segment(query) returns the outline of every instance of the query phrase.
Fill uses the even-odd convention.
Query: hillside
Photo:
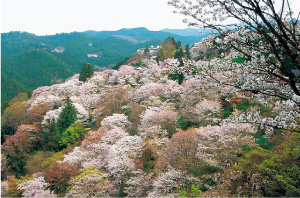
[[[32,196],[43,197],[117,197],[219,197],[281,197],[285,196],[300,197],[299,162],[299,149],[300,141],[299,124],[300,114],[295,102],[296,96],[291,92],[288,84],[269,78],[268,74],[259,73],[259,77],[249,83],[251,73],[243,74],[249,63],[244,57],[236,57],[232,48],[226,51],[214,45],[219,42],[220,37],[210,37],[194,44],[190,51],[183,50],[182,45],[177,48],[173,38],[166,39],[160,49],[164,59],[157,63],[156,56],[144,56],[139,65],[134,61],[122,66],[117,70],[107,69],[95,72],[85,81],[79,81],[79,74],[75,74],[62,83],[36,88],[29,99],[22,93],[12,100],[3,115],[2,132],[5,141],[2,145],[2,183],[3,193],[10,197]],[[261,91],[255,93],[232,86],[231,82],[251,86],[256,82]],[[275,98],[273,92],[282,91],[291,99]],[[269,91],[270,95],[263,93],[263,88]],[[239,69],[234,72],[232,65]]]
[[[181,36],[169,33],[158,31],[150,31],[145,28],[136,28],[132,29],[123,29],[116,31],[99,31],[101,32],[92,31],[67,33],[45,36],[38,36],[24,32],[12,32],[1,34],[2,73],[4,77],[2,80],[2,96],[1,104],[2,108],[6,106],[9,100],[13,97],[17,96],[19,90],[29,91],[43,85],[50,85],[58,80],[61,81],[74,74],[79,72],[84,63],[90,63],[98,68],[101,67],[107,67],[110,65],[115,64],[134,53],[137,49],[152,45],[157,46],[167,37],[172,36],[184,43],[193,43],[201,40],[202,36]],[[3,86],[10,85],[16,88],[4,88]],[[13,86],[10,82],[14,81]],[[37,75],[41,73],[42,71],[43,75]]]

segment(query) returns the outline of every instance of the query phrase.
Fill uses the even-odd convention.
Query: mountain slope
[[[136,52],[137,49],[153,45],[158,45],[167,38],[171,36],[183,44],[187,43],[191,44],[199,41],[203,36],[199,35],[183,36],[161,31],[150,31],[145,28],[136,28],[130,29],[124,28],[117,31],[92,31],[65,33],[47,36],[37,36],[33,34],[25,32],[11,32],[1,34],[2,74],[6,76],[2,79],[2,105],[15,96],[22,90],[27,91],[43,85],[49,85],[55,82],[60,82],[75,73],[79,73],[84,63],[90,63],[99,67],[107,67],[112,64],[115,64]],[[4,88],[8,84],[12,84],[14,88],[8,89]],[[89,53],[93,57],[88,57]]]

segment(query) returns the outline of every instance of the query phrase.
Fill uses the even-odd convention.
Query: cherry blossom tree
[[[155,125],[150,127],[146,127],[142,125],[139,127],[138,134],[139,136],[145,139],[160,139],[164,138],[168,136],[167,130],[163,129],[162,129],[160,125]]]
[[[198,141],[196,131],[195,129],[190,129],[186,131],[180,131],[174,134],[172,138],[166,142],[165,146],[159,154],[159,158],[157,163],[158,169],[163,170],[165,170],[169,168],[167,167],[172,167],[176,169],[177,170],[182,170],[187,171],[196,166],[200,163],[200,161],[197,157],[197,153]]]
[[[130,134],[136,134],[138,127],[140,124],[140,116],[143,111],[143,110],[142,106],[137,103],[133,103],[135,102],[129,104],[128,114],[128,118],[131,123],[132,121],[132,126],[130,130]]]
[[[127,177],[129,173],[135,169],[135,165],[134,160],[140,156],[143,148],[144,144],[139,136],[125,136],[125,137],[116,142],[111,148],[109,155],[109,159],[107,168],[111,174],[121,179]]]
[[[136,85],[136,79],[138,71],[134,69],[134,67],[132,66],[124,65],[119,68],[120,82],[123,84],[127,84]]]
[[[123,129],[119,127],[115,127],[112,129],[107,131],[105,135],[101,137],[101,142],[104,143],[112,145],[116,143],[119,140],[129,135],[128,134],[128,133],[123,130]]]
[[[72,178],[69,183],[72,187],[65,197],[108,197],[113,191],[114,186],[110,180],[104,175],[108,175],[102,170],[100,171],[96,169],[95,165],[94,167],[86,168],[82,170],[81,174]]]
[[[299,34],[300,28],[298,19],[299,13],[293,13],[293,3],[289,0],[273,1],[241,0],[208,0],[190,1],[172,0],[168,2],[181,14],[186,16],[185,22],[192,26],[205,27],[212,29],[219,34],[216,38],[204,41],[209,46],[215,45],[221,49],[231,49],[230,56],[225,58],[229,61],[217,59],[213,61],[200,61],[196,67],[204,69],[205,73],[214,78],[217,82],[228,85],[238,89],[251,91],[279,97],[285,100],[292,99],[293,94],[300,96],[299,87],[296,85],[299,75],[292,71],[300,68],[300,61]],[[229,71],[231,75],[222,79],[214,76],[217,71]],[[235,24],[230,24],[225,20],[234,19]],[[277,82],[266,83],[265,81],[275,79]],[[300,102],[296,101],[296,105],[300,106]]]
[[[99,114],[101,117],[110,116],[115,113],[120,114],[122,113],[122,106],[126,105],[128,102],[128,90],[125,88],[116,88],[114,87],[109,90],[101,95],[100,98],[97,103],[96,108],[94,111],[94,114]]]
[[[130,126],[131,124],[128,119],[124,114],[114,114],[111,116],[109,116],[103,119],[101,123],[101,126],[103,126],[107,127],[111,129],[115,127],[119,127],[124,129]]]
[[[154,187],[152,186],[153,180],[153,173],[146,174],[141,170],[137,170],[132,172],[132,174],[133,174],[128,181],[126,181],[125,193],[127,193],[129,197],[144,197],[146,196],[148,191],[149,191]]]
[[[202,81],[200,76],[195,76],[195,77],[187,79],[187,80],[183,82],[182,87],[183,85],[183,91],[180,97],[180,107],[183,109],[189,106],[192,106],[196,104],[201,97],[200,96],[200,92],[204,86],[204,81],[203,79]]]
[[[250,124],[244,123],[237,124],[231,124],[219,126],[212,126],[202,127],[197,130],[198,142],[198,150],[197,154],[200,159],[213,165],[218,166],[223,166],[228,163],[232,163],[236,162],[236,158],[237,154],[242,152],[242,146],[249,146],[251,148],[256,147],[254,138],[250,134],[255,132]]]
[[[23,191],[23,194],[22,192],[23,197],[35,197],[37,198],[42,196],[45,197],[49,197],[53,198],[58,196],[49,192],[51,191],[46,189],[49,185],[45,180],[43,176],[40,177],[34,178],[33,180],[25,181],[24,181],[18,185],[18,189]]]
[[[222,106],[220,102],[211,100],[204,99],[196,104],[197,105],[190,106],[184,107],[186,108],[181,108],[180,111],[181,117],[188,120],[190,122],[195,124],[199,124],[203,125],[207,123],[208,124],[212,124],[214,123],[214,119],[220,115],[220,111]],[[199,98],[203,98],[202,97],[198,97],[198,99],[199,101]]]
[[[57,122],[58,118],[64,107],[62,107],[64,106],[60,107],[57,109],[48,111],[44,117],[43,122],[42,120],[41,124],[44,128],[45,126],[53,121]]]
[[[107,167],[108,161],[110,157],[109,153],[113,144],[117,143],[116,142],[124,137],[128,136],[128,133],[123,130],[122,128],[116,127],[109,130],[105,127],[101,127],[95,132],[90,132],[86,135],[85,139],[82,143],[80,149],[78,147],[78,152],[81,163],[83,167],[90,167],[96,165],[98,169],[99,169]],[[77,158],[76,152],[74,158],[73,155],[74,150],[71,155],[70,153],[70,159],[74,159],[72,163],[76,162],[76,156]]]
[[[133,92],[133,95],[131,97],[138,102],[142,101],[142,100],[146,99],[151,96],[159,96],[163,94],[164,90],[164,85],[163,85],[159,83],[155,83],[151,82],[142,86]]]
[[[101,72],[94,72],[94,75],[88,80],[88,84],[89,83],[96,85],[96,86],[98,89],[104,87],[105,83],[104,74]]]
[[[193,177],[186,174],[186,173],[179,170],[173,169],[175,168],[170,168],[167,172],[163,172],[159,174],[158,178],[153,182],[153,190],[149,192],[148,197],[177,197],[179,196],[178,191],[179,190],[185,187],[186,187],[192,183],[197,181],[197,179]]]
[[[72,165],[77,165],[78,168],[86,167],[90,167],[96,165],[98,169],[106,167],[108,162],[109,157],[109,153],[111,146],[124,137],[129,135],[122,129],[117,127],[110,130],[106,130],[102,128],[102,129],[96,132],[94,131],[87,134],[84,141],[82,142],[81,147],[75,147],[73,151],[65,155],[63,162],[67,162]]]
[[[178,113],[174,111],[171,109],[162,109],[154,107],[146,109],[146,110],[141,116],[141,123],[143,126],[144,127],[151,127],[154,125],[160,125],[162,129],[166,129],[168,132],[169,136],[172,136],[176,129],[176,122],[178,118]]]
[[[183,87],[176,82],[177,81],[170,80],[166,80],[164,87],[163,96],[165,99],[169,99],[176,100],[176,98],[179,98],[181,93],[183,92]]]
[[[221,104],[215,101],[212,101],[204,99],[204,100],[197,104],[196,107],[196,111],[198,115],[210,113],[214,113],[218,112],[221,108]]]
[[[7,192],[8,188],[8,184],[5,182],[1,182],[1,197],[6,197]]]
[[[90,159],[89,156],[90,156],[88,152],[84,150],[83,150],[79,147],[75,147],[72,152],[68,153],[64,156],[63,162],[67,162],[72,165],[77,165],[78,168],[82,167],[82,163]]]

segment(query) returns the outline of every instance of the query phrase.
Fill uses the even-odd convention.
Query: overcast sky
[[[95,30],[117,30],[123,28],[145,27],[151,30],[159,30],[165,28],[187,28],[187,25],[182,22],[182,17],[172,13],[173,8],[167,5],[167,0],[1,0],[1,32],[16,31],[25,31],[39,35],[52,34],[64,32]]]
[[[187,25],[182,22],[182,16],[176,15],[172,13],[173,7],[167,5],[167,0],[1,0],[1,32],[18,31],[24,31],[40,35],[48,35],[65,32],[93,30],[99,31],[102,30],[117,30],[123,28],[145,27],[151,30],[160,30],[165,28],[182,29],[187,28]],[[291,0],[294,9],[299,12],[300,8],[300,0]]]

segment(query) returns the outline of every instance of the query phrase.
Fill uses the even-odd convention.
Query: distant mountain
[[[173,31],[175,32],[169,31],[151,31],[146,28],[142,27],[138,27],[140,28],[125,28],[115,31],[86,31],[82,33],[84,34],[94,38],[105,38],[113,36],[116,37],[122,38],[126,40],[130,40],[133,42],[138,42],[142,43],[146,41],[157,40],[161,42],[162,41],[169,37],[173,37],[177,40],[181,41],[181,43],[185,44],[187,43],[192,44],[196,42],[198,42],[203,38],[207,36],[194,33],[189,35],[185,35],[183,34],[179,31]],[[192,28],[188,28],[193,31],[194,31]],[[121,34],[124,37],[120,37]]]
[[[92,31],[65,33],[47,36],[37,36],[33,34],[25,32],[11,32],[1,34],[1,43],[2,87],[1,104],[2,106],[21,91],[28,91],[43,86],[63,81],[70,76],[80,72],[81,68],[84,63],[90,63],[95,66],[100,67],[107,67],[112,64],[115,64],[136,52],[137,49],[152,45],[154,46],[158,45],[168,37],[174,37],[177,41],[181,41],[182,44],[199,42],[206,35],[186,34],[180,34],[180,31],[175,32],[157,31],[151,31],[145,28],[142,27],[138,28],[125,28],[115,31]],[[186,30],[190,32],[195,30]]]
[[[169,33],[177,35],[191,37],[189,36],[204,37],[204,36],[206,37],[212,34],[210,29],[198,29],[194,28],[178,29],[169,29],[168,28],[164,29],[160,30],[160,31]]]

